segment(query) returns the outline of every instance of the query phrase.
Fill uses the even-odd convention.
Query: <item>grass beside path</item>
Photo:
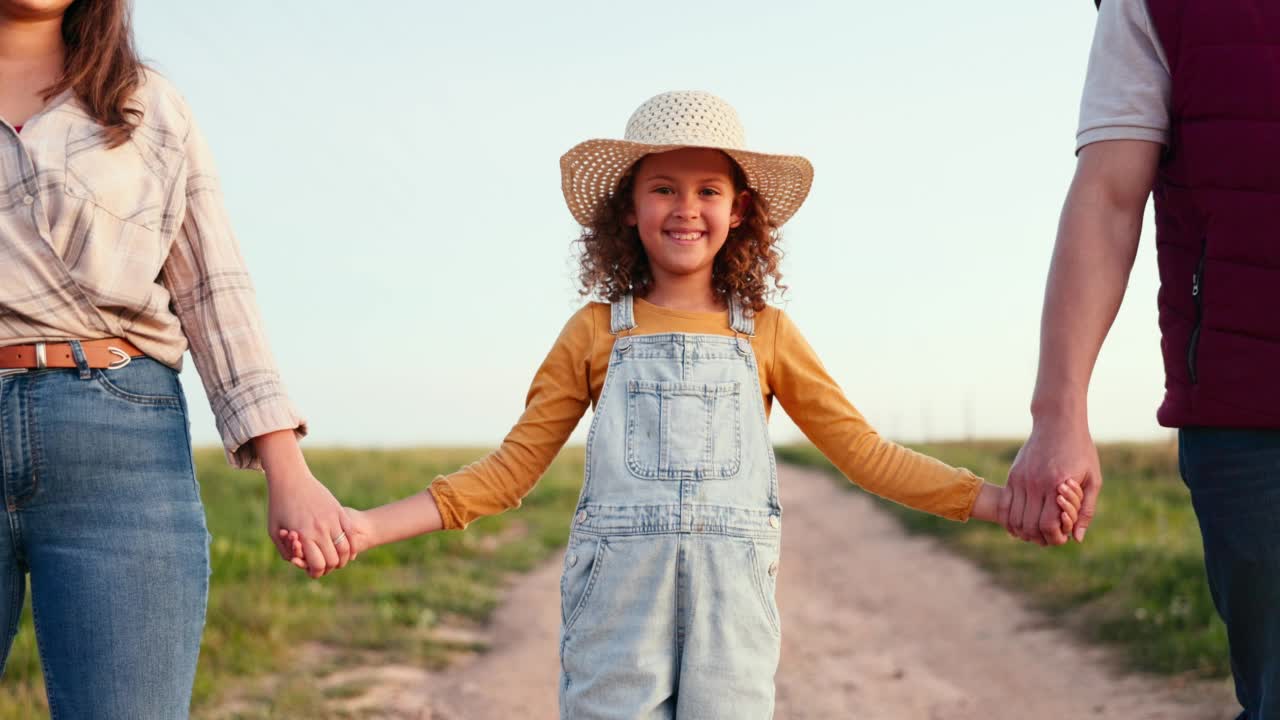
[[[1122,647],[1135,668],[1170,674],[1223,678],[1229,671],[1225,629],[1215,612],[1204,577],[1201,540],[1188,493],[1179,476],[1175,448],[1168,444],[1118,444],[1099,447],[1105,481],[1098,510],[1084,543],[1049,549],[1010,538],[1000,527],[978,522],[954,523],[881,500],[911,532],[931,534],[991,572],[1002,584],[1027,593],[1038,606],[1091,639]],[[1002,485],[1020,444],[1009,442],[924,444],[913,448],[970,471]],[[827,469],[852,490],[856,490],[810,445],[779,447],[779,460]]]
[[[231,470],[218,448],[196,452],[197,469],[211,534],[211,589],[193,703],[193,715],[199,719],[234,694],[250,708],[242,717],[343,717],[325,710],[326,698],[313,676],[371,656],[382,662],[404,662],[420,666],[442,665],[463,640],[438,628],[484,620],[496,605],[507,573],[530,569],[564,544],[582,478],[582,451],[570,449],[561,454],[520,510],[480,520],[463,533],[440,533],[368,551],[347,568],[315,582],[281,560],[266,536],[266,487],[261,474]],[[311,469],[343,503],[362,508],[396,499],[422,489],[439,473],[451,471],[485,453],[477,449],[368,450],[307,449]],[[0,720],[48,717],[28,604],[0,689]],[[239,697],[266,675],[278,675],[278,682],[258,692],[271,697]],[[337,652],[310,653],[318,644]]]

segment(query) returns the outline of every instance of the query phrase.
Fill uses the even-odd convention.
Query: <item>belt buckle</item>
[[[132,358],[129,354],[114,346],[108,346],[107,350],[119,359],[111,362],[106,369],[115,370],[120,369],[126,366],[131,362]]]
[[[46,343],[42,342],[36,342],[34,345],[34,350],[36,366],[36,369],[47,369],[47,360]]]

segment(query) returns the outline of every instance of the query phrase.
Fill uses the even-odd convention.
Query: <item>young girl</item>
[[[881,439],[854,409],[785,313],[764,303],[778,277],[777,228],[797,211],[809,190],[813,170],[807,159],[747,152],[736,113],[724,101],[702,92],[672,92],[648,100],[632,116],[623,141],[591,140],[562,157],[563,195],[582,225],[581,289],[611,302],[589,304],[571,318],[534,379],[524,415],[497,451],[409,498],[364,512],[350,511],[347,539],[355,552],[425,532],[463,528],[474,519],[519,505],[592,403],[596,407],[586,449],[586,475],[566,554],[562,584],[561,713],[566,718],[706,717],[766,718],[772,715],[780,636],[774,592],[782,517],[767,419],[775,396],[808,437],[848,476],[874,493],[947,518],[994,520],[1000,489],[968,473]],[[1063,487],[1062,525],[1072,527],[1081,495],[1077,487]]]

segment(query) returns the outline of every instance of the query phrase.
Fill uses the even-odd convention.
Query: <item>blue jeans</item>
[[[204,619],[209,572],[208,535],[193,469],[185,400],[175,371],[150,359],[138,358],[117,370],[89,369],[80,355],[81,369],[52,369],[0,375],[0,478],[4,495],[0,549],[0,670],[8,657],[24,601],[24,575],[29,573],[37,640],[52,718],[158,719],[187,718]]]
[[[1280,719],[1280,431],[1189,428],[1179,432],[1181,474],[1189,488],[1202,533],[1208,582],[1215,605],[1226,624],[1237,697],[1244,710],[1238,720]]]

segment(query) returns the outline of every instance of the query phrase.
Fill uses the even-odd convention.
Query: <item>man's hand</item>
[[[1081,542],[1093,517],[1102,480],[1097,453],[1088,429],[1087,392],[1098,353],[1121,304],[1137,250],[1145,205],[1151,192],[1162,147],[1159,143],[1134,140],[1114,140],[1091,143],[1080,150],[1075,174],[1063,208],[1046,288],[1042,317],[1038,374],[1031,404],[1033,431],[1011,467],[1007,495],[1000,507],[1001,524],[1018,537],[1043,544],[1062,544],[1068,539],[1060,526],[1056,501],[1051,498],[1057,486],[1069,478],[1077,479],[1085,494],[1074,536]]]
[[[1006,492],[1002,496],[998,512],[999,522],[1012,534],[1022,539],[1045,545],[1061,545],[1070,539],[1062,529],[1061,512],[1057,498],[1059,485],[1069,480],[1075,480],[1083,491],[1084,497],[1074,531],[1075,540],[1082,542],[1095,512],[1102,479],[1097,451],[1085,423],[1037,423],[1027,442],[1019,451],[1010,471]]]

